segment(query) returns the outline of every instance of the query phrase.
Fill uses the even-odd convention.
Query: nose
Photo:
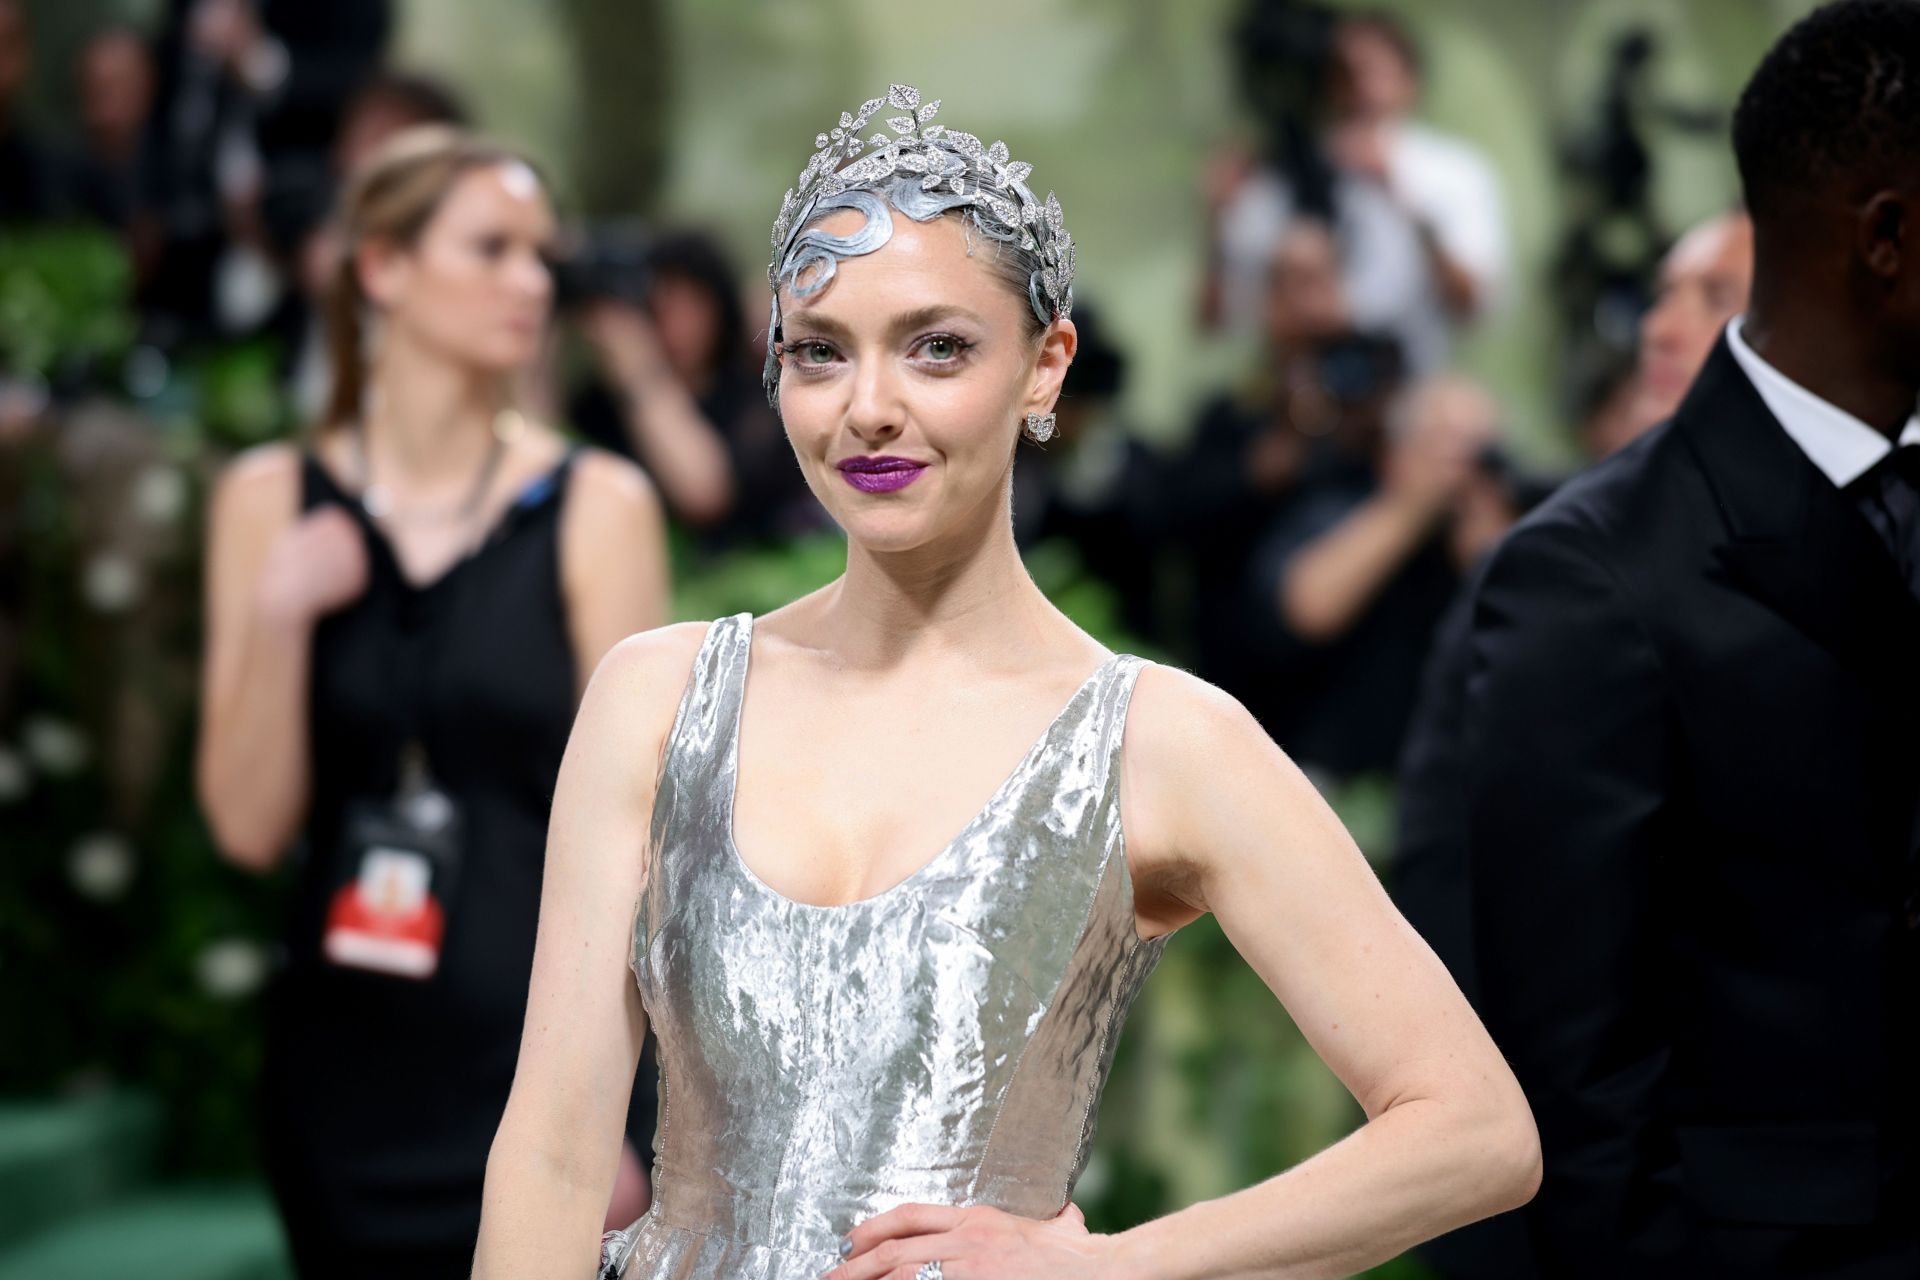
[[[850,397],[845,410],[845,423],[848,429],[864,443],[871,445],[893,439],[901,433],[904,416],[904,407],[899,396],[897,383],[884,360],[867,359],[855,361],[850,382]]]

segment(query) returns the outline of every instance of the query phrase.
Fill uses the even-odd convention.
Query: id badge
[[[386,803],[354,802],[347,811],[337,863],[339,879],[330,898],[323,938],[323,954],[334,964],[416,980],[429,979],[437,970],[447,927],[447,912],[458,867],[461,829],[458,807],[425,774],[422,755],[410,749],[399,794]]]

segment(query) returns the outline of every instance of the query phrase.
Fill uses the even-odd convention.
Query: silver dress
[[[635,920],[632,966],[659,1045],[661,1075],[653,1208],[637,1223],[625,1280],[811,1280],[838,1263],[838,1238],[863,1219],[904,1202],[987,1205],[1039,1220],[1061,1212],[1084,1165],[1119,1026],[1165,940],[1139,941],[1120,825],[1117,763],[1128,701],[1143,659],[1115,654],[1088,678],[982,810],[927,865],[882,894],[836,908],[800,904],[772,890],[741,861],[731,837],[739,720],[753,620],[744,613],[713,623],[700,649],[662,761],[651,832],[652,868]]]

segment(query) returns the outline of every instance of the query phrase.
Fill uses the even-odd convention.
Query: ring
[[[923,1264],[916,1273],[916,1280],[943,1280],[942,1263],[936,1259]]]

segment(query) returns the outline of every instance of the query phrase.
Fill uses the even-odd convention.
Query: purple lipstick
[[[868,493],[880,493],[896,491],[911,483],[926,469],[926,464],[899,457],[881,455],[851,457],[841,461],[838,466],[845,479],[854,487]]]

